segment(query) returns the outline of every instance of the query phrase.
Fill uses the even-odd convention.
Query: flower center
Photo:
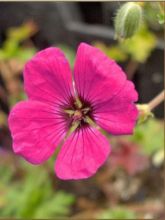
[[[85,125],[91,124],[92,118],[92,109],[89,103],[83,102],[78,98],[73,102],[73,104],[71,108],[64,109],[64,111],[70,123],[69,123],[70,125],[68,126],[73,127],[76,125],[78,127],[83,126],[87,126]]]

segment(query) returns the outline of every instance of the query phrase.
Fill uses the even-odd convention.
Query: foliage
[[[154,34],[148,30],[147,26],[143,25],[136,34],[132,38],[125,40],[124,41],[120,43],[120,46],[123,51],[131,56],[132,60],[134,60],[141,63],[144,63],[147,59],[156,45],[156,38]]]
[[[150,119],[144,123],[137,126],[136,126],[134,135],[131,138],[131,140],[141,145],[142,146],[142,150],[145,154],[150,155],[161,149],[163,149],[164,138],[163,123],[158,120],[154,119]]]
[[[115,61],[122,62],[126,61],[128,57],[128,55],[123,51],[116,45],[117,46],[108,46],[106,45],[102,42],[94,42],[93,45],[98,48],[102,51],[109,57],[115,60]]]
[[[146,21],[149,26],[156,30],[163,29],[163,25],[161,24],[164,24],[165,20],[164,3],[162,2],[145,2],[143,9],[144,11],[144,17]]]
[[[108,56],[113,59],[119,62],[123,62],[127,60],[130,56],[131,60],[133,60],[142,63],[144,63],[150,55],[152,51],[155,48],[156,44],[156,38],[154,34],[150,31],[148,30],[147,26],[143,25],[135,35],[131,38],[120,41],[119,42],[119,43],[113,46],[106,46],[104,43],[100,42],[94,42],[93,44],[100,49]]]
[[[114,207],[116,208],[106,210],[100,215],[99,219],[136,219],[136,216],[134,212],[125,208],[119,207]]]
[[[47,170],[43,166],[37,167],[33,167],[29,165],[22,164],[18,165],[24,168],[20,171],[19,171],[22,176],[21,181],[20,179],[14,180],[14,176],[17,175],[13,169],[1,166],[0,172],[0,176],[3,177],[1,181],[0,188],[1,195],[0,206],[0,215],[3,217],[28,218],[46,218],[64,216],[68,215],[70,212],[70,206],[74,203],[74,196],[63,191],[58,191],[53,189],[53,185]],[[5,171],[5,176],[4,173],[4,169]]]
[[[162,163],[164,159],[164,148],[163,150],[164,137],[163,124],[161,121],[154,119],[149,119],[147,121],[137,125],[135,129],[134,135],[128,138],[124,139],[124,136],[118,143],[116,147],[112,149],[111,158],[110,156],[110,161],[109,161],[111,169],[121,168],[125,170],[129,175],[134,175],[148,167],[149,163],[149,157],[152,157],[152,161],[155,166],[160,166]]]
[[[0,59],[7,60],[13,58],[18,59],[21,61],[25,61],[32,57],[32,56],[36,51],[35,47],[31,45],[30,47],[26,47],[20,44],[24,41],[30,38],[37,30],[37,29],[36,25],[32,22],[28,22],[19,27],[13,27],[8,29],[7,33],[7,37],[3,44],[2,48],[0,50]]]
[[[159,13],[157,16],[159,23],[160,24],[164,24],[165,22],[165,13]]]
[[[21,26],[17,27],[12,27],[8,29],[7,34],[8,37],[14,39],[18,42],[21,42],[29,38],[36,33],[38,29],[36,25],[33,21],[29,21],[27,22],[22,24]]]

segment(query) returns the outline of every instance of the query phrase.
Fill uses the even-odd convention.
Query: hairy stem
[[[154,109],[156,107],[162,102],[164,101],[164,89],[163,91],[159,93],[156,97],[151,100],[148,104],[150,111]]]

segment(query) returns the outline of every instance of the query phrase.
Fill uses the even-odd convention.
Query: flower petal
[[[53,153],[55,149],[62,139],[66,133],[66,125],[65,121],[61,116],[57,114],[56,109],[53,107],[50,108],[50,106],[38,101],[22,101],[15,106],[10,113],[8,121],[12,136],[13,140],[13,148],[14,152],[24,157],[25,159],[34,164],[39,164],[48,159]]]
[[[87,44],[81,43],[78,49],[76,59],[74,70],[74,78],[77,91],[79,96],[87,101],[91,102],[96,104],[97,103],[105,101],[109,99],[119,92],[124,85],[126,81],[126,76],[120,67],[116,64],[114,60],[112,60],[105,55],[98,49]]]
[[[56,105],[59,104],[63,105],[68,103],[73,93],[72,82],[72,76],[70,68],[67,60],[61,50],[57,48],[51,47],[39,52],[25,65],[24,74],[24,80],[25,90],[28,95],[28,97],[35,100],[42,101]]]
[[[93,128],[87,127],[79,130],[74,133],[67,139],[57,157],[57,159],[55,165],[55,171],[58,177],[62,179],[82,179],[87,178],[94,174],[100,166],[104,163],[108,156],[110,152],[110,146],[108,140],[97,130]]]
[[[138,95],[135,89],[134,88],[134,84],[131,82],[127,80],[125,85],[123,89],[115,96],[112,97],[112,98],[105,102],[101,102],[98,104],[94,106],[94,118],[98,125],[112,134],[118,135],[123,134],[131,134],[133,133],[133,129],[135,125],[138,115],[138,111],[134,103],[138,99]]]

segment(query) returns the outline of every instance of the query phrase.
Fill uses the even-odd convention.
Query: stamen
[[[97,127],[97,124],[88,116],[87,115],[84,119],[85,122],[94,127]]]
[[[76,97],[75,105],[80,109],[81,107],[82,109],[82,103],[78,97]]]
[[[69,137],[79,126],[81,122],[79,121],[74,121],[74,123],[72,123],[72,125],[68,131],[65,138]]]
[[[75,111],[70,109],[66,109],[63,111],[71,116],[74,115]]]

